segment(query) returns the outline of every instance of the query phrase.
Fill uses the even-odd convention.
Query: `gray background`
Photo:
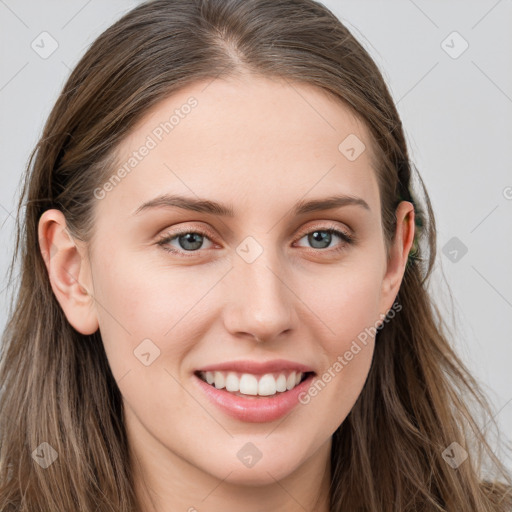
[[[482,384],[490,399],[504,437],[512,438],[512,374],[509,367],[512,360],[512,90],[512,0],[448,1],[404,0],[361,1],[332,0],[324,2],[348,27],[374,58],[381,69],[395,99],[405,127],[412,158],[424,179],[432,201],[438,225],[439,254],[433,285],[434,295],[457,332],[453,342],[459,354]],[[13,246],[14,211],[21,173],[39,136],[45,119],[72,68],[93,40],[115,20],[140,2],[113,0],[0,0],[0,106],[1,110],[0,137],[2,152],[0,182],[0,331],[4,327],[7,317],[8,293],[5,277]],[[44,59],[31,47],[32,41],[39,44],[44,30],[59,44],[53,54]],[[443,275],[453,294],[455,309],[452,319],[448,291]],[[512,461],[508,457],[505,462],[512,468]],[[46,38],[45,49],[52,48]]]

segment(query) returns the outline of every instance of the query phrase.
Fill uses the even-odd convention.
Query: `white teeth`
[[[286,386],[287,390],[289,390],[293,389],[294,386],[295,388],[295,381],[296,375],[294,370],[288,377],[286,382]]]
[[[244,394],[253,395],[258,395],[258,383],[257,379],[254,375],[248,374],[242,374],[240,381],[240,393]]]
[[[235,373],[231,372],[227,374],[226,381],[226,390],[231,392],[235,392],[239,391],[240,387],[240,381],[238,377]]]
[[[217,370],[214,374],[214,384],[217,389],[221,389],[225,387],[225,380],[224,376],[222,372],[217,372]]]
[[[287,391],[286,390],[286,381],[287,383],[286,377],[284,374],[280,374],[277,380],[276,381],[276,391],[281,392]]]
[[[276,394],[276,387],[277,387],[275,378],[270,374],[264,374],[261,378],[258,384],[258,394],[262,396],[268,396]]]
[[[226,391],[235,393],[239,392],[247,395],[271,396],[279,392],[281,393],[292,389],[300,383],[304,374],[300,372],[293,371],[287,375],[285,373],[275,374],[266,374],[260,377],[252,374],[246,373],[241,374],[234,372],[208,371],[200,373],[201,378],[209,384],[213,385],[218,389],[226,388]]]

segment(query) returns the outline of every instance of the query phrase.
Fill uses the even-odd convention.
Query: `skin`
[[[401,283],[414,232],[413,204],[403,201],[397,209],[397,231],[387,257],[380,213],[380,198],[372,157],[372,143],[367,129],[344,105],[316,87],[248,76],[189,85],[152,108],[119,147],[119,161],[124,163],[158,125],[193,95],[199,104],[107,195],[96,203],[94,238],[87,244],[71,238],[61,211],[47,210],[40,219],[39,236],[54,293],[73,328],[86,335],[100,329],[109,362],[122,394],[137,491],[146,511],[279,511],[328,510],[329,462],[332,435],[347,416],[361,392],[371,364],[375,340],[370,336],[360,352],[306,405],[298,404],[287,417],[273,422],[250,423],[231,418],[215,407],[195,384],[193,373],[199,367],[230,360],[283,358],[307,364],[321,376],[366,328],[377,325],[393,304]],[[164,192],[204,198],[232,205],[236,215],[232,218],[171,208],[152,209],[132,215],[142,203]],[[156,241],[178,227],[211,232],[189,259],[166,251]],[[292,217],[291,211],[296,201],[327,197],[336,192],[364,198],[370,210],[354,205]],[[333,234],[330,244],[316,245],[306,234],[333,226],[358,237],[352,246]],[[367,147],[355,161],[349,161],[337,148],[348,134],[355,134]],[[235,249],[249,235],[264,249],[252,264],[241,258]],[[161,353],[148,367],[133,355],[144,338],[151,340]],[[249,469],[235,455],[249,441],[261,451],[263,457]],[[176,239],[167,245],[185,254],[189,246]]]

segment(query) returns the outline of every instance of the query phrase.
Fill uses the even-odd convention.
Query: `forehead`
[[[289,198],[295,201],[306,195],[341,193],[364,196],[369,204],[378,200],[378,190],[372,163],[373,157],[371,140],[367,128],[344,103],[320,88],[306,84],[251,76],[198,82],[184,88],[152,107],[119,146],[117,167],[109,175],[121,174],[123,178],[114,180],[102,205],[115,200],[118,211],[126,214],[153,197],[164,192],[210,197],[234,204],[253,197],[260,205],[283,204]]]

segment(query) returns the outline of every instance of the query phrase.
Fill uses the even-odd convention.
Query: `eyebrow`
[[[234,217],[235,214],[232,206],[205,199],[188,197],[169,194],[163,194],[145,202],[132,214],[137,215],[143,211],[152,209],[177,207],[182,209],[226,217]],[[292,210],[292,214],[297,216],[312,212],[322,211],[352,205],[359,206],[370,211],[370,207],[363,198],[347,195],[334,195],[325,198],[310,200],[308,201],[302,200],[296,203]]]

